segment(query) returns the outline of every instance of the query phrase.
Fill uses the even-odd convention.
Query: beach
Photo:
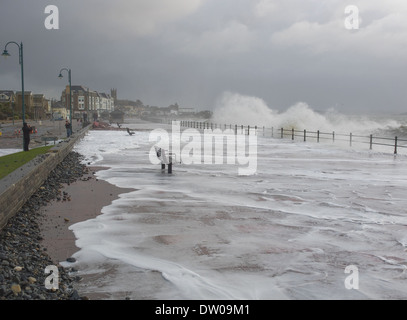
[[[65,300],[70,299],[75,300],[82,299],[74,287],[74,282],[78,280],[71,267],[65,268],[61,267],[58,261],[51,257],[48,253],[48,248],[42,244],[44,240],[42,221],[48,218],[41,213],[41,208],[45,207],[54,199],[58,198],[62,193],[63,185],[72,183],[81,177],[86,171],[86,167],[80,163],[80,156],[76,153],[70,153],[49,175],[47,179],[14,216],[10,218],[6,226],[0,232],[0,275],[0,300]],[[48,273],[46,271],[48,266],[56,266],[58,274],[54,284],[58,284],[58,288],[46,286],[45,282]]]
[[[77,275],[76,269],[69,266],[61,266],[61,262],[74,263],[72,256],[79,248],[75,245],[76,239],[74,233],[69,229],[73,224],[100,216],[103,207],[110,204],[121,193],[130,191],[130,189],[119,188],[103,180],[98,179],[94,176],[98,171],[109,169],[105,167],[87,166],[81,162],[81,155],[72,151],[66,159],[52,172],[47,180],[14,217],[10,219],[7,225],[0,233],[0,264],[2,268],[0,275],[0,300],[8,300],[13,299],[22,300],[87,299],[92,298],[92,292],[87,296],[82,295],[73,287],[80,282],[82,286],[86,286],[86,279]],[[22,143],[22,135],[17,132],[22,124],[16,121],[15,124],[3,122],[1,127],[2,133],[0,144],[0,155],[18,152]],[[60,121],[51,121],[47,120],[30,124],[36,128],[31,137],[30,149],[44,144],[40,137],[47,136],[54,136],[60,139],[64,139],[66,134]],[[44,283],[45,276],[44,270],[47,265],[56,265],[60,273],[61,287],[68,289],[60,292],[45,290]],[[74,129],[80,130],[82,124],[74,122]],[[33,272],[37,277],[35,282],[30,283],[28,278],[32,279]],[[39,254],[32,254],[33,250]],[[114,130],[118,128],[108,128]],[[41,280],[37,279],[41,275]]]
[[[76,239],[73,232],[68,228],[72,225],[79,222],[94,218],[100,214],[103,207],[110,204],[121,193],[126,191],[126,189],[119,188],[105,181],[97,179],[94,175],[97,171],[107,169],[99,167],[87,167],[83,176],[72,183],[63,185],[62,196],[49,202],[47,206],[41,208],[42,217],[41,226],[43,239],[41,244],[45,247],[52,260],[58,262],[64,261],[79,249],[75,245]]]
[[[88,299],[75,289],[75,284],[84,279],[76,275],[75,269],[68,266],[62,267],[60,262],[73,261],[71,257],[78,249],[75,244],[75,236],[69,228],[72,224],[93,218],[100,214],[102,208],[116,198],[122,190],[102,180],[96,179],[93,175],[102,167],[87,167],[80,163],[81,156],[72,151],[67,158],[52,172],[47,180],[14,217],[10,219],[7,225],[0,233],[0,263],[1,267],[0,278],[0,300],[47,300]],[[59,290],[46,290],[44,283],[46,276],[45,267],[50,265],[57,266],[60,278]]]

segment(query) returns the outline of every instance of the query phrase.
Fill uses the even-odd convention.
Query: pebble
[[[28,277],[28,281],[30,284],[34,284],[37,280],[33,277]]]
[[[17,294],[21,293],[21,288],[19,284],[14,284],[11,286],[11,290],[15,295],[19,295]]]
[[[48,204],[51,200],[55,200],[59,197],[68,196],[62,194],[63,184],[68,184],[80,179],[87,169],[81,162],[81,155],[72,151],[49,175],[47,180],[8,223],[0,232],[0,300],[81,300],[87,298],[80,295],[75,288],[77,277],[71,268],[65,268],[52,260],[40,243],[41,239],[41,221],[44,217],[40,209]],[[50,274],[45,272],[45,268],[50,265],[57,266],[59,274],[59,289],[53,291],[45,287],[45,280]]]

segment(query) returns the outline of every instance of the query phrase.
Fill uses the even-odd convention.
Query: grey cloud
[[[51,3],[47,1],[3,0],[0,15],[0,50],[9,40],[24,41],[26,89],[46,93],[49,97],[58,98],[66,82],[56,77],[61,67],[71,67],[74,82],[102,92],[116,87],[120,98],[141,99],[145,104],[166,106],[177,101],[180,105],[211,109],[223,92],[230,91],[259,97],[274,109],[284,109],[302,100],[315,109],[326,109],[334,106],[345,112],[404,112],[406,99],[403,86],[406,81],[403,70],[407,65],[405,38],[407,30],[406,7],[403,3],[391,0],[386,7],[378,1],[353,1],[361,7],[362,27],[356,32],[350,32],[343,27],[344,7],[343,0],[329,2],[293,0],[280,1],[262,0],[166,0],[156,1],[54,0],[60,11],[60,30],[46,30],[44,26],[44,8]],[[6,62],[0,59],[0,88],[20,90],[20,82],[16,48],[10,48],[11,58]]]

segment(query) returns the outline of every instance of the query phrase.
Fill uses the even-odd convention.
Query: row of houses
[[[86,114],[87,119],[98,118],[106,114],[110,114],[115,109],[116,90],[112,88],[111,94],[101,93],[80,85],[71,86],[72,114],[72,119],[83,119]],[[39,120],[48,118],[57,119],[66,119],[70,117],[70,112],[71,106],[69,102],[70,92],[69,84],[62,92],[60,101],[53,101],[46,99],[44,94],[36,94],[31,91],[24,91],[25,115],[32,119]],[[22,112],[22,91],[0,90],[0,104],[8,106],[12,109],[13,114],[21,118]]]
[[[105,114],[110,114],[115,109],[115,90],[112,90],[110,94],[98,92],[81,85],[71,85],[72,117],[74,119],[83,119],[85,114],[88,119],[102,116]],[[55,116],[55,112],[66,112],[66,117],[69,117],[70,107],[69,99],[70,95],[70,87],[67,85],[61,95],[61,100],[57,108],[53,106],[53,113]],[[66,110],[59,110],[64,109]]]
[[[31,91],[24,91],[24,96],[25,112],[30,118],[35,119],[41,119],[46,117],[50,109],[50,100],[46,99],[44,94],[36,94]],[[0,104],[7,105],[11,107],[15,115],[22,115],[22,92],[20,91],[16,92],[12,90],[0,90]]]

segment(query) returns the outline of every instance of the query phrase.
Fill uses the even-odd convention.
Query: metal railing
[[[319,130],[315,131],[305,130],[297,130],[293,128],[289,129],[281,128],[277,130],[273,127],[266,128],[266,127],[225,124],[219,124],[207,122],[193,121],[185,121],[179,121],[182,127],[194,128],[200,130],[209,129],[213,130],[218,129],[225,130],[227,129],[232,130],[236,134],[251,135],[249,134],[261,135],[265,137],[269,136],[273,138],[291,138],[293,141],[299,138],[305,142],[311,140],[319,143],[323,141],[330,141],[334,143],[339,141],[348,143],[350,147],[359,144],[369,145],[369,149],[373,151],[373,146],[391,147],[395,154],[399,154],[399,149],[403,149],[407,148],[407,139],[396,136],[394,137],[384,137],[374,136],[373,134],[367,135],[361,135],[350,133],[346,134],[342,133],[330,132],[323,132]]]

